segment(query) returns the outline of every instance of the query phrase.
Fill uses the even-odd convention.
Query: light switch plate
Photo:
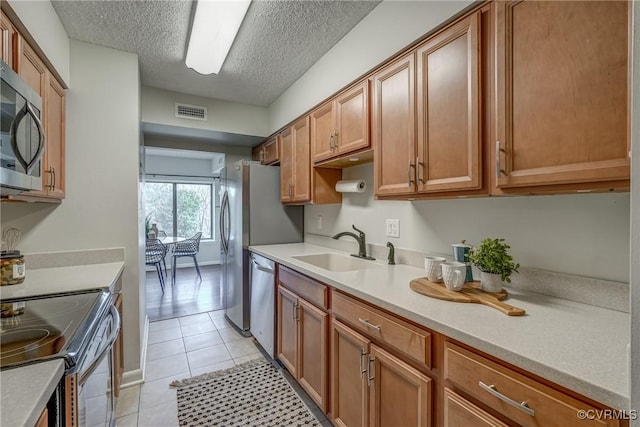
[[[323,226],[322,221],[322,215],[317,215],[316,218],[316,226],[317,230],[322,230]]]
[[[399,226],[399,219],[386,219],[386,237],[395,237],[399,238],[400,237]]]

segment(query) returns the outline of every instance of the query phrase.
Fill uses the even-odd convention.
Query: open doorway
[[[150,321],[154,321],[223,309],[224,299],[220,284],[220,250],[217,227],[219,215],[219,174],[225,162],[225,155],[220,153],[149,147],[145,147],[144,195],[145,227],[147,238],[145,255],[146,267],[145,293],[146,297],[146,311]]]

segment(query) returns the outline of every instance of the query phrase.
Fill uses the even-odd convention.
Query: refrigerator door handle
[[[225,221],[227,226],[226,228],[225,239],[225,243],[227,251],[228,253],[229,249],[230,242],[231,226],[231,216],[230,205],[228,195],[226,198],[225,211],[226,209],[225,219],[227,220]]]
[[[228,254],[228,243],[226,240],[224,225],[225,223],[226,209],[226,205],[228,202],[228,195],[226,191],[225,191],[222,199],[220,213],[219,224],[220,228],[221,246],[224,254]]]

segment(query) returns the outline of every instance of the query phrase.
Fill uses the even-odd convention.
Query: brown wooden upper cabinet
[[[274,135],[265,142],[258,146],[253,149],[252,156],[252,160],[259,161],[264,165],[270,165],[278,163],[280,160],[280,151],[279,146],[280,144],[278,135]]]
[[[0,12],[0,59],[9,65],[12,69],[16,70],[15,52],[17,52],[18,37],[18,32],[4,12]]]
[[[46,134],[45,147],[41,163],[42,190],[25,192],[8,198],[19,200],[33,200],[58,202],[65,198],[65,93],[64,89],[48,69],[33,49],[26,41],[22,40],[20,46],[19,76],[26,82],[42,97],[42,119]]]
[[[280,136],[282,155],[281,156],[281,201],[285,203],[289,202],[298,203],[305,202],[311,200],[311,192],[310,188],[311,170],[309,138],[310,134],[309,125],[309,117],[306,116],[281,133]]]
[[[495,103],[496,139],[491,149],[495,163],[496,185],[502,192],[517,191],[519,187],[618,181],[628,188],[630,175],[629,144],[629,43],[631,2],[617,1],[579,1],[575,2],[511,1],[495,2],[497,82]]]
[[[311,123],[311,136],[312,156],[314,163],[356,152],[370,147],[369,128],[369,81],[365,80],[346,90],[311,113],[310,117]]]
[[[479,189],[482,185],[481,169],[480,104],[480,11],[463,19],[427,40],[415,50],[397,60],[374,75],[372,79],[374,92],[372,123],[374,147],[374,170],[375,192],[377,196],[413,195]]]

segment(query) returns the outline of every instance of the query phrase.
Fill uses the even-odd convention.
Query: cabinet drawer
[[[367,306],[339,293],[333,293],[332,306],[333,314],[356,329],[402,352],[413,359],[431,368],[431,333],[420,329],[375,309]]]
[[[460,396],[449,389],[450,388],[444,388],[444,427],[454,427],[458,426],[473,427],[508,427],[506,425]]]
[[[329,308],[328,299],[328,287],[318,282],[309,278],[286,267],[279,265],[279,282],[287,288],[306,300],[322,308],[327,309]]]
[[[579,420],[578,410],[591,410],[595,408],[523,375],[449,342],[445,342],[444,378],[495,410],[503,414],[524,427],[532,426],[559,427],[582,426],[619,426],[618,420]],[[486,390],[489,386],[492,391]],[[506,402],[511,399],[511,404]]]

